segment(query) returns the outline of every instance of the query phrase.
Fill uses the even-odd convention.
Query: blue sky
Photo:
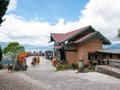
[[[53,43],[48,43],[50,38],[50,33],[64,33],[78,29],[82,27],[90,25],[94,27],[96,30],[100,32],[114,44],[115,43],[120,43],[120,39],[117,38],[117,34],[118,30],[120,27],[120,0],[10,0],[10,4],[9,4],[7,12],[4,18],[6,18],[5,22],[4,22],[0,28],[0,41],[3,42],[8,42],[17,41],[21,43],[22,44],[28,44],[38,46],[47,46],[52,44]]]
[[[81,12],[80,11],[84,9],[84,7],[88,2],[90,0],[74,0],[76,1],[70,0],[18,0],[17,2],[17,6],[16,10],[10,12],[7,14],[13,13],[11,14],[19,15],[23,17],[24,17],[25,20],[30,20],[36,17],[40,19],[40,21],[52,23],[50,24],[56,24],[60,18],[64,18],[65,22],[73,21],[77,21],[78,20],[80,15],[81,15]]]

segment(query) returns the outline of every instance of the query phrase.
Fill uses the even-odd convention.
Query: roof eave
[[[104,45],[110,45],[111,43],[108,39],[103,36],[100,32],[96,31],[96,33],[92,34],[94,35],[89,36],[85,39],[77,43],[78,44],[80,44],[88,40],[98,34],[98,36],[99,34],[101,38],[102,36],[103,40],[104,38],[106,42],[103,42]]]
[[[92,34],[94,35],[89,36],[85,39],[75,44],[80,44],[88,40],[93,37],[93,36],[97,34],[97,33]]]
[[[63,41],[61,42],[64,42],[73,38],[86,30],[91,27],[93,26],[88,25],[90,26],[85,27],[87,28],[83,30],[70,37],[66,39]]]
[[[83,32],[90,28],[94,31],[97,31],[90,25],[88,26],[83,30],[72,36],[68,38],[61,42],[64,42],[73,38]]]
[[[51,41],[50,39],[51,43],[52,41],[59,42],[55,39],[54,34],[53,36],[51,32],[50,38],[51,36],[54,40]]]
[[[105,42],[102,43],[105,45],[111,45],[111,42],[98,31],[97,30],[97,34],[101,36]]]

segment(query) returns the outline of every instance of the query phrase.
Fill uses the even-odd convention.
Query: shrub
[[[72,69],[78,69],[79,67],[79,65],[77,64],[71,64],[72,66],[71,65]]]
[[[59,63],[58,65],[57,63],[57,68],[56,66],[57,71],[68,70],[70,70],[73,69],[71,70],[78,69],[78,65],[76,64],[67,65],[67,64],[64,65]]]
[[[95,70],[95,66],[89,66],[88,68],[84,69],[84,72],[94,72]]]
[[[58,72],[59,71],[64,70],[63,67],[63,65],[61,64],[57,64],[56,68]]]
[[[3,69],[8,69],[8,64],[3,64]]]

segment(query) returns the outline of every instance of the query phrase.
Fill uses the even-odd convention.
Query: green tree
[[[0,45],[0,63],[2,60],[2,49]]]
[[[6,55],[8,55],[12,58],[13,62],[13,67],[15,65],[15,61],[17,54],[25,51],[24,47],[22,46],[17,42],[11,42],[3,49],[3,53]]]
[[[117,35],[120,39],[120,29],[118,29],[118,35]]]
[[[9,4],[10,0],[0,0],[0,26],[1,24],[4,20],[1,18],[4,16],[7,9],[7,7]]]

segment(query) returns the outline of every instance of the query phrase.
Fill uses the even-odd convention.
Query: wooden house
[[[95,51],[100,50],[103,48],[103,45],[109,45],[112,43],[109,40],[98,31],[97,31],[91,26],[85,26],[87,27],[83,27],[79,29],[66,33],[62,34],[64,33],[51,33],[50,38],[50,42],[54,42],[54,57],[58,58],[60,60],[64,61],[68,64],[78,64],[79,60],[83,60],[84,64],[86,64],[90,62],[92,60],[98,60],[99,56],[97,52]]]

